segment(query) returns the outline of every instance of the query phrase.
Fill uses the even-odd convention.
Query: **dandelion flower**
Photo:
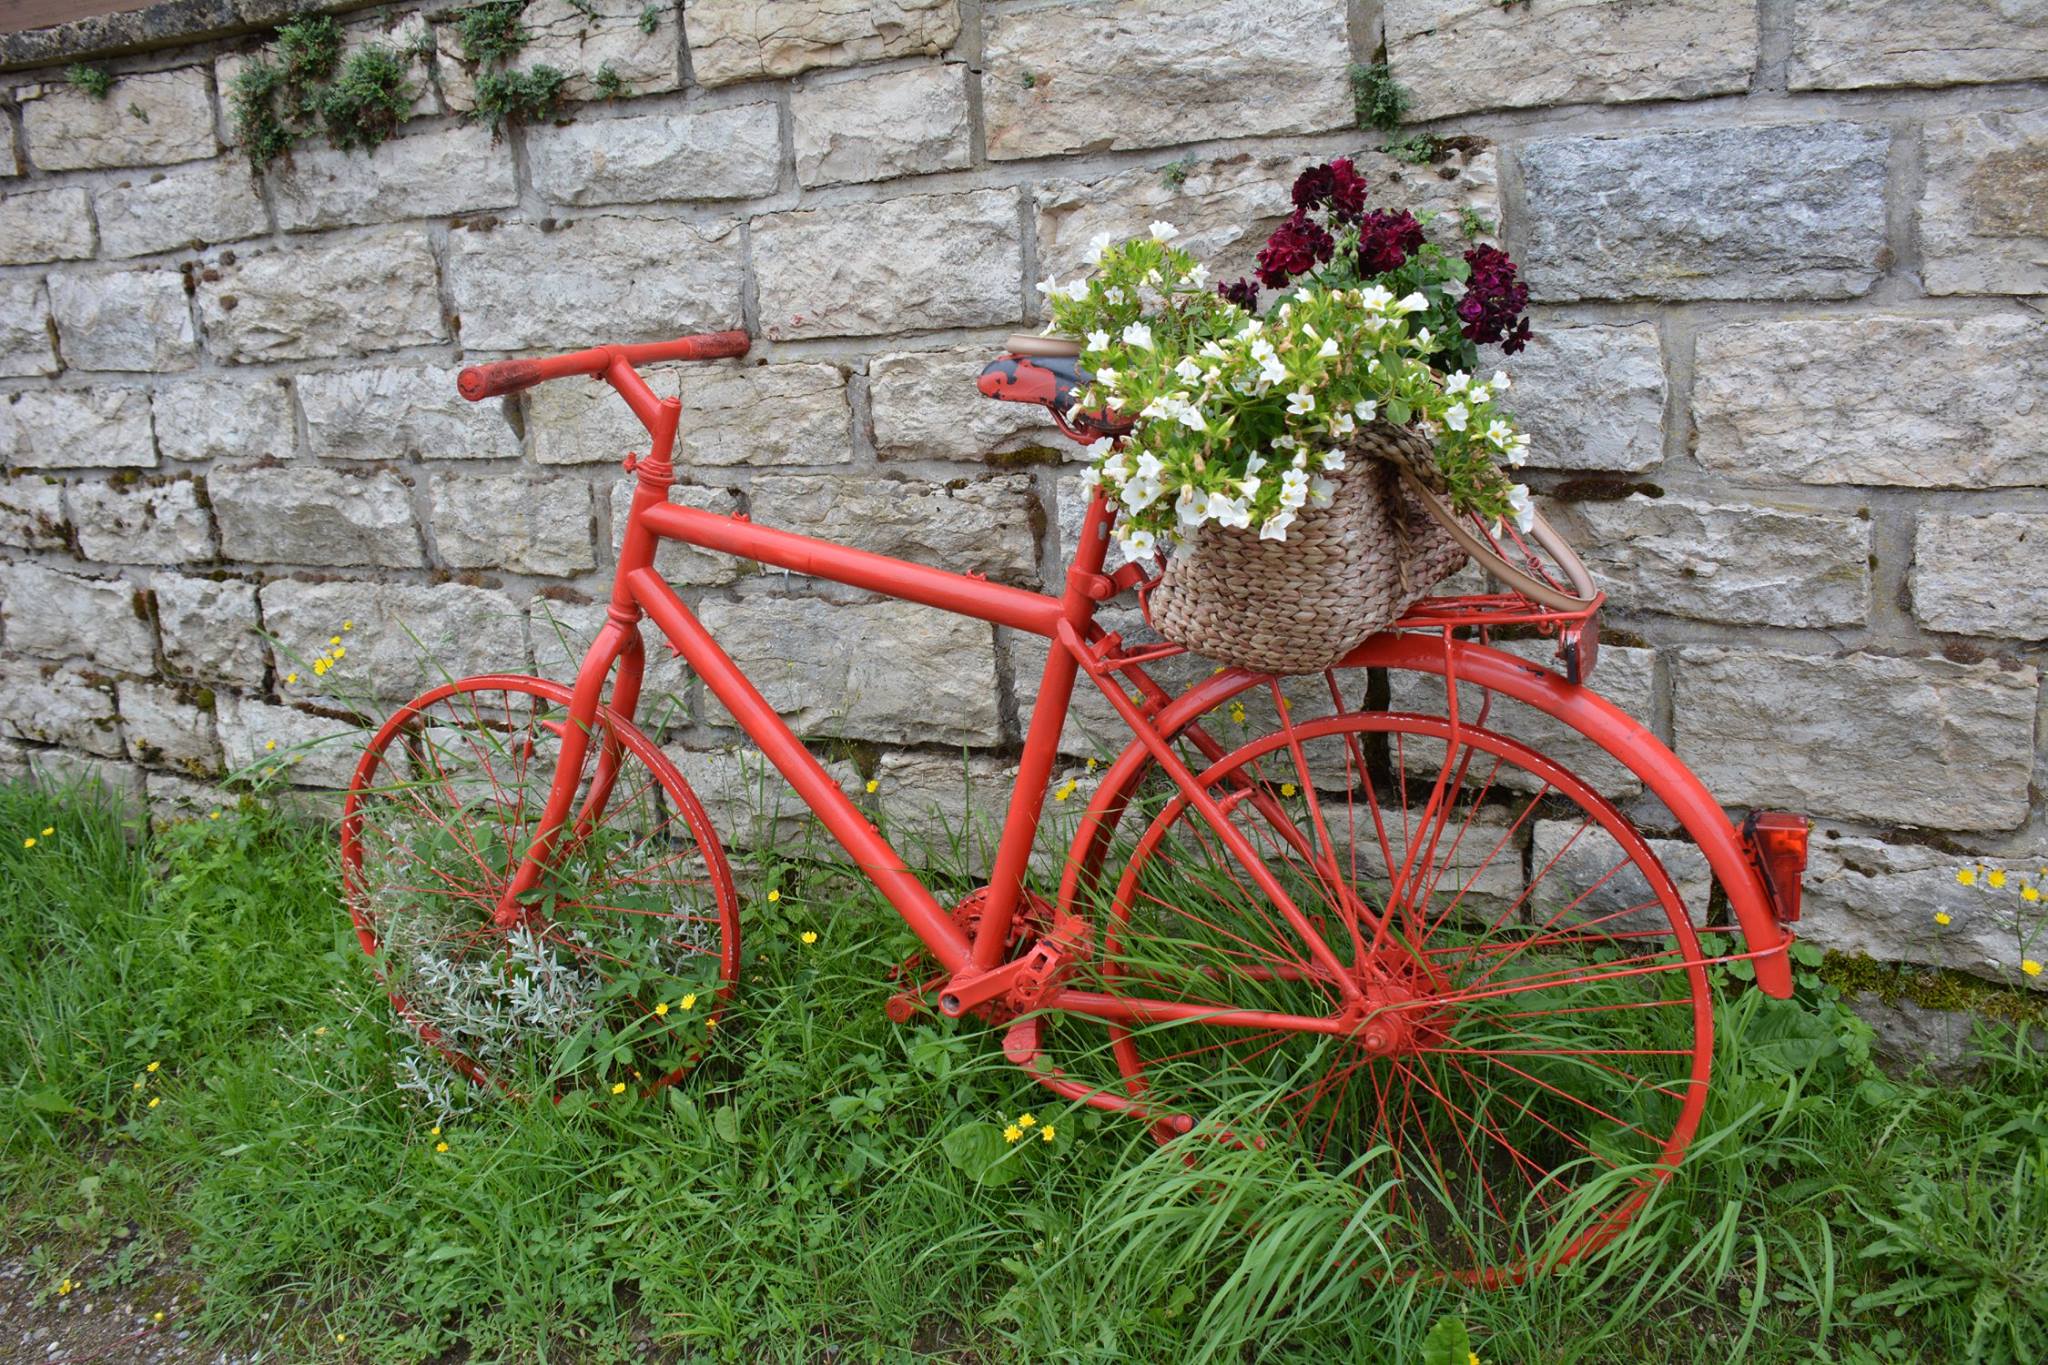
[[[162,1323],[165,1318],[165,1313],[160,1310],[152,1313],[152,1322],[157,1323]]]
[[[221,817],[221,811],[218,809],[213,809],[208,816],[209,820],[218,821]]]
[[[147,1108],[152,1109],[158,1107],[161,1102],[161,1097],[153,1097],[148,1101]]]
[[[1989,886],[1995,889],[2001,889],[2006,885],[2007,877],[2005,871],[1998,869],[1992,869],[1988,874],[1986,879]]]
[[[806,930],[800,936],[800,941],[807,946],[815,944],[819,938],[816,932]]]
[[[1286,797],[1291,797],[1296,795],[1298,789],[1294,783],[1290,782],[1284,782],[1280,788],[1281,794]]]
[[[873,794],[879,790],[879,783],[878,779],[869,779],[865,785],[866,793]]]
[[[615,1095],[623,1094],[627,1087],[624,1082],[617,1082],[611,1088],[611,1093]]]
[[[141,1080],[138,1080],[133,1083],[132,1089],[136,1091],[140,1091],[144,1088],[145,1082]]]
[[[338,634],[334,636],[331,636],[329,642],[331,646],[338,646],[342,643],[341,638]]]
[[[1967,886],[1976,884],[1977,873],[1975,868],[1962,868],[1957,871],[1956,878],[1959,884]]]
[[[1053,796],[1055,801],[1063,802],[1069,799],[1077,789],[1078,783],[1070,778],[1054,791]]]
[[[274,738],[266,741],[265,746],[265,751],[274,751],[277,746],[277,742]]]
[[[1023,1133],[1021,1128],[1014,1124],[1009,1124],[1004,1128],[1003,1135],[1007,1143],[1015,1143],[1022,1137]]]
[[[2032,959],[2025,959],[2021,965],[2021,970],[2029,977],[2039,977],[2043,970],[2042,962]]]
[[[2020,893],[2023,900],[2029,903],[2034,903],[2040,901],[2042,892],[2034,885],[2026,885]]]
[[[1091,772],[1096,771],[1099,765],[1097,758],[1090,757],[1086,763],[1086,769]]]
[[[438,1153],[446,1153],[449,1149],[449,1144],[444,1140],[436,1143],[435,1150]]]
[[[1048,1143],[1054,1141],[1056,1134],[1056,1127],[1052,1125],[1046,1125],[1040,1131],[1040,1136],[1042,1141]]]
[[[347,651],[345,647],[336,647],[333,652],[333,656],[337,661],[344,657]]]
[[[666,1002],[658,1002],[653,1011],[657,1017],[665,1017],[670,1008]]]
[[[298,675],[296,672],[288,673],[285,679],[287,684],[296,684],[298,681]]]
[[[54,827],[47,826],[41,829],[40,834],[43,837],[48,837],[54,834]]]
[[[1936,924],[1942,926],[1947,926],[1952,922],[1952,918],[1946,911],[1937,911],[1933,917]]]
[[[1034,1126],[1037,1122],[1034,1114],[1026,1113],[1018,1118],[1016,1122],[1020,1127],[1027,1128]]]
[[[353,629],[353,620],[344,620],[342,627],[343,631],[349,631]]]
[[[73,1283],[69,1278],[65,1278],[60,1283],[57,1289],[58,1295],[68,1295],[71,1291],[73,1287]]]
[[[346,1333],[336,1333],[334,1339],[337,1344],[342,1344],[346,1342],[347,1338]]]
[[[681,1008],[687,1011],[694,1009],[698,996],[694,993],[689,993],[684,996],[680,1002]]]
[[[155,1074],[160,1068],[160,1062],[156,1061],[152,1061],[145,1068],[148,1073]]]
[[[37,843],[37,839],[33,836],[24,838],[22,846],[26,849],[35,847]]]
[[[1229,710],[1229,717],[1234,723],[1243,724],[1246,718],[1246,710],[1242,703],[1233,703]]]
[[[442,1131],[441,1126],[437,1124],[430,1129],[430,1136],[440,1137]]]
[[[781,897],[779,889],[771,889],[767,895],[767,901],[772,904],[780,901]]]

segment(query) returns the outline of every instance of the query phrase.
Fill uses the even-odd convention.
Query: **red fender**
[[[1793,991],[1787,950],[1792,940],[1773,913],[1771,897],[1736,828],[1702,782],[1648,729],[1596,693],[1526,660],[1478,644],[1454,643],[1457,678],[1532,707],[1581,734],[1634,773],[1672,813],[1701,850],[1727,896],[1753,962],[1758,986],[1768,995],[1786,999]],[[1086,811],[1068,857],[1059,897],[1060,905],[1072,904],[1082,873],[1111,829],[1123,793],[1151,758],[1135,740],[1111,763]],[[1337,669],[1390,668],[1442,676],[1447,666],[1444,642],[1436,634],[1390,633],[1376,634],[1339,661]],[[1168,703],[1152,721],[1159,731],[1169,736],[1234,695],[1266,682],[1266,675],[1231,669],[1204,680]]]

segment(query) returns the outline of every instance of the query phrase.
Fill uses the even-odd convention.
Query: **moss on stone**
[[[1964,1011],[2008,1022],[2048,1026],[2048,999],[2026,992],[1999,986],[1944,969],[1878,962],[1866,956],[1828,952],[1817,970],[1822,980],[1846,996],[1871,995],[1891,1006],[1904,1001],[1929,1010]]]

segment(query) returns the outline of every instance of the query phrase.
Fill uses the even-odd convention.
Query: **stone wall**
[[[1383,0],[663,0],[531,0],[529,52],[571,74],[563,120],[496,136],[464,118],[476,95],[446,11],[401,4],[346,15],[354,43],[384,36],[415,51],[422,94],[397,139],[364,156],[307,145],[288,170],[252,180],[225,114],[226,86],[265,34],[180,43],[161,11],[5,40],[0,140],[0,715],[12,766],[92,771],[163,806],[210,802],[225,774],[340,729],[345,699],[400,700],[432,674],[529,664],[559,677],[598,617],[635,429],[606,389],[576,382],[473,407],[455,397],[454,371],[480,358],[742,325],[760,340],[748,361],[657,374],[685,403],[676,498],[1030,586],[1058,586],[1076,454],[1024,409],[981,400],[971,380],[1008,331],[1036,321],[1036,279],[1072,275],[1092,234],[1170,219],[1222,275],[1241,269],[1312,159],[1359,156],[1380,202],[1476,211],[1525,265],[1542,337],[1513,368],[1547,492],[1613,595],[1601,687],[1656,728],[1732,807],[1782,803],[1821,817],[1805,932],[1822,944],[2012,980],[2048,850],[2039,791],[2042,642],[2048,635],[2048,11],[1969,0]],[[986,627],[673,548],[663,566],[715,632],[884,817],[905,825],[999,795],[1043,648]],[[669,664],[656,681],[677,696],[664,737],[738,838],[749,780],[715,705]],[[1412,128],[1444,139],[1429,165],[1395,161],[1355,125],[1346,69],[1381,52],[1412,99]],[[345,781],[346,752],[306,748],[289,775],[311,790]],[[116,77],[103,99],[67,85],[62,64],[84,54]],[[241,0],[191,9],[221,29],[284,7]],[[1105,729],[1096,704],[1067,746],[1079,758]],[[322,677],[307,666],[339,634],[348,652]],[[596,99],[607,66],[627,93]]]

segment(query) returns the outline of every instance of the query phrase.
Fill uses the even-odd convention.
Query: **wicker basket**
[[[1398,466],[1434,471],[1433,453],[1423,438],[1406,429],[1375,421],[1351,439],[1346,470],[1331,477],[1337,487],[1329,506],[1303,509],[1284,541],[1259,539],[1256,530],[1204,525],[1176,555],[1150,596],[1151,621],[1162,636],[1219,662],[1275,674],[1309,673],[1327,668],[1461,566],[1467,554],[1433,520],[1398,477]]]

